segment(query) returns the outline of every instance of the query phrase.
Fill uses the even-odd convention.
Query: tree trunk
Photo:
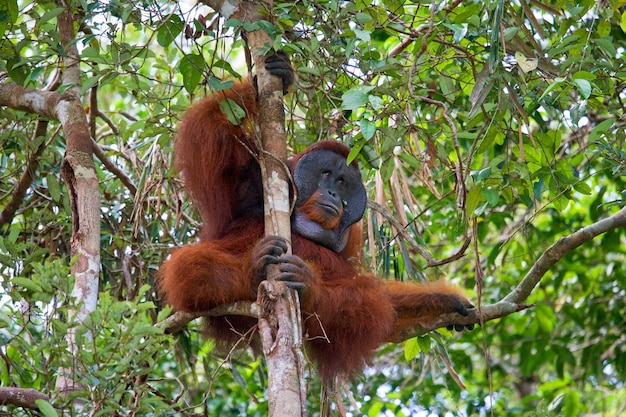
[[[74,22],[71,11],[68,6],[57,18],[62,45],[66,53],[63,77],[63,85],[74,85],[64,93],[65,100],[59,102],[68,104],[66,108],[59,109],[59,117],[64,126],[66,137],[66,151],[62,165],[62,174],[68,191],[72,212],[73,225],[71,243],[71,258],[78,258],[70,270],[75,279],[72,295],[80,306],[73,319],[80,323],[85,319],[88,314],[96,309],[97,303],[100,266],[100,198],[99,183],[93,159],[91,139],[87,120],[80,97],[80,78],[79,55],[75,45]],[[60,370],[55,389],[62,391],[70,391],[75,388],[76,381],[72,370]],[[75,355],[79,347],[75,343],[74,335],[75,329],[70,329],[68,336],[68,344],[71,355]],[[64,123],[62,119],[65,114],[72,114],[72,119]]]
[[[12,82],[3,82],[0,86],[0,104],[58,120],[61,124],[65,133],[66,149],[61,169],[61,173],[66,184],[72,212],[71,258],[75,261],[70,270],[76,281],[71,295],[79,309],[71,313],[70,320],[80,324],[97,306],[100,265],[100,197],[99,184],[92,153],[92,144],[86,116],[80,97],[80,79],[79,56],[75,44],[74,22],[71,10],[67,7],[57,18],[58,26],[62,46],[64,50],[62,84],[72,86],[62,94],[55,91],[48,91],[24,88]],[[73,369],[59,369],[55,388],[62,392],[69,392],[77,387]],[[70,328],[67,337],[69,349],[68,356],[72,357],[76,355],[79,349],[75,342],[75,328]]]
[[[302,353],[302,326],[298,294],[283,283],[273,280],[278,270],[274,268],[269,271],[268,280],[263,282],[259,289],[257,303],[259,307],[259,326],[264,353],[268,369],[268,384],[269,416],[293,417],[306,415],[306,390],[304,382],[304,357]],[[289,185],[289,172],[286,164],[287,156],[282,80],[272,76],[264,68],[265,55],[260,51],[267,51],[275,43],[262,28],[246,32],[246,40],[255,65],[258,89],[259,115],[256,121],[260,164],[264,183],[265,215],[265,234],[281,236],[291,243]],[[240,2],[205,1],[224,17],[235,17],[245,23],[253,23],[268,19],[271,14],[271,1],[264,3],[266,14],[261,8],[261,2]]]

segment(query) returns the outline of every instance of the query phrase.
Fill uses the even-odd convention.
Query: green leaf
[[[592,89],[591,83],[585,79],[579,78],[573,80],[582,97],[587,100],[590,97]]]
[[[367,417],[377,417],[383,415],[384,415],[384,411],[386,410],[386,406],[384,402],[377,400],[379,399],[372,398],[372,403],[367,413]]]
[[[367,142],[365,141],[359,141],[359,142],[352,146],[349,153],[348,157],[346,159],[346,163],[349,164],[356,159],[360,152]]]
[[[490,207],[495,207],[497,204],[499,200],[499,193],[497,190],[490,188],[484,188],[486,189],[482,189],[482,193]]]
[[[215,77],[211,76],[210,78],[209,76],[209,85],[213,91],[221,91],[229,89],[235,84],[232,80],[222,81]]]
[[[608,38],[602,38],[594,39],[594,41],[606,54],[612,58],[614,58],[617,52],[616,48],[613,42],[610,38],[606,37]]]
[[[496,68],[500,63],[500,47],[501,43],[500,34],[501,21],[503,15],[504,3],[500,1],[501,2],[496,2],[496,7],[493,13],[493,18],[491,28],[491,45],[489,59],[489,66],[492,70]]]
[[[236,72],[238,71],[235,71],[230,63],[221,59],[217,59],[213,64],[213,67],[222,69],[234,77],[239,79],[242,77]]]
[[[19,227],[11,227],[10,230],[9,235],[5,238],[7,239],[7,243],[14,244],[17,242],[17,238],[18,238],[21,232],[21,228]]]
[[[587,71],[579,71],[575,73],[574,73],[572,77],[574,79],[584,79],[590,81],[591,81],[597,78],[596,77],[594,74]]]
[[[156,307],[154,303],[155,302],[149,301],[145,302],[143,302],[138,304],[137,306],[137,310],[139,311],[150,310],[155,308]]]
[[[273,40],[277,39],[280,35],[276,28],[271,22],[265,20],[261,20],[257,22],[260,28],[264,30],[272,40]]]
[[[16,0],[6,0],[0,3],[0,15],[2,18],[0,22],[4,23],[9,22],[14,23],[17,19],[19,12],[19,8]]]
[[[377,96],[373,95],[369,95],[368,98],[369,102],[374,110],[378,110],[382,109],[383,105],[383,102],[381,98]]]
[[[97,85],[101,78],[101,77],[100,73],[96,75],[88,78],[81,84],[81,94],[83,94],[87,91],[93,87]]]
[[[88,47],[84,49],[81,53],[81,57],[83,58],[87,58],[90,60],[89,61],[101,63],[107,62],[103,59],[100,49],[92,46],[88,46]]]
[[[129,127],[129,131],[133,132],[140,131],[144,130],[146,125],[146,120],[139,120],[137,121],[132,123]]]
[[[471,216],[480,203],[484,201],[484,198],[481,187],[477,186],[471,189],[467,195],[466,208],[468,216]]]
[[[228,98],[221,101],[220,106],[221,111],[225,114],[229,122],[235,125],[240,125],[242,120],[245,118],[246,114],[244,110],[235,102],[232,99]]]
[[[42,16],[38,19],[37,20],[37,24],[40,25],[45,22],[47,22],[61,14],[64,10],[64,8],[55,8],[48,11]]]
[[[421,350],[427,354],[430,353],[431,349],[431,340],[430,336],[423,336],[417,338],[418,344]]]
[[[576,390],[568,390],[565,395],[564,400],[564,417],[575,417],[580,415],[581,408],[581,404],[580,393]]]
[[[404,356],[407,361],[413,360],[421,351],[420,345],[418,343],[418,339],[419,338],[415,337],[407,340],[404,345]]]
[[[45,417],[58,417],[58,413],[57,412],[51,404],[47,401],[43,399],[38,399],[34,401],[36,402],[35,403],[38,407]]]
[[[483,169],[482,169],[476,173],[475,178],[476,181],[480,182],[485,180],[490,177],[492,169],[491,167],[487,167]]]
[[[193,93],[200,82],[202,78],[202,71],[204,67],[204,60],[202,56],[195,54],[188,54],[179,62],[179,70],[183,77],[183,84],[186,90],[191,94]]]
[[[55,202],[59,202],[61,198],[60,186],[55,176],[51,174],[47,174],[46,177],[46,181],[48,190],[50,194],[50,195]]]
[[[549,305],[540,304],[535,307],[535,320],[537,321],[540,331],[545,334],[550,334],[553,330],[556,323],[556,317],[554,313]]]
[[[367,30],[355,29],[353,30],[357,38],[365,42],[370,42],[371,38],[371,31]]]
[[[453,31],[454,35],[453,34],[453,39],[456,44],[460,43],[463,38],[467,35],[468,31],[468,25],[465,23],[461,24],[443,24],[448,28]]]
[[[297,69],[298,73],[304,74],[308,74],[312,75],[316,77],[320,77],[321,75],[319,70],[320,69],[316,68],[301,67]]]
[[[560,212],[564,211],[569,204],[569,201],[565,196],[561,195],[557,197],[556,196],[552,202],[553,207],[559,212]]]
[[[374,135],[376,130],[376,126],[375,123],[367,119],[364,118],[360,120],[360,129],[363,136],[366,140],[370,140]]]
[[[170,45],[177,36],[183,31],[184,27],[184,23],[179,16],[174,14],[170,16],[163,24],[159,29],[157,33],[157,41],[162,47],[166,47]]]
[[[41,292],[43,291],[42,287],[29,278],[21,277],[12,277],[11,282],[15,285],[16,285],[33,292]]]
[[[562,84],[565,80],[566,79],[562,77],[558,77],[554,79],[554,80],[543,93],[540,97],[539,100],[540,101],[548,94],[553,90]]]
[[[10,78],[18,84],[24,86],[29,73],[27,64],[21,60],[19,56],[7,59],[6,64],[6,68]]]
[[[594,141],[598,138],[604,133],[608,132],[614,125],[617,119],[614,118],[610,118],[605,120],[597,125],[593,128],[589,135],[589,140],[590,142]]]
[[[228,18],[224,23],[224,27],[227,28],[231,27],[234,28],[238,28],[242,27],[244,23],[240,20],[235,18]]]
[[[163,334],[163,329],[159,327],[153,325],[149,323],[139,323],[131,328],[131,333],[134,335],[138,335],[142,336],[146,335]]]
[[[592,194],[592,190],[590,186],[585,182],[583,181],[577,182],[579,183],[574,184],[574,189],[582,194],[586,195],[590,195]]]
[[[371,18],[370,14],[362,12],[358,12],[360,13],[357,13],[356,18],[359,23],[364,24],[372,23],[373,21],[372,16]]]
[[[414,169],[418,169],[421,167],[422,163],[419,159],[412,155],[412,154],[404,152],[400,152],[398,156],[398,157],[410,167]]]
[[[349,90],[342,95],[342,101],[341,110],[355,110],[365,105],[369,101],[368,92],[375,88],[371,86],[358,86]]]

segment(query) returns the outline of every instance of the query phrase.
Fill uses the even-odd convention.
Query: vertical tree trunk
[[[303,377],[304,359],[302,352],[302,329],[300,307],[297,293],[287,287],[284,283],[273,280],[279,270],[275,269],[268,272],[268,280],[261,284],[257,301],[259,308],[259,327],[265,356],[268,368],[268,378],[269,416],[294,417],[306,415],[306,390]],[[246,39],[253,59],[256,71],[260,113],[256,121],[260,137],[259,158],[264,184],[265,234],[282,236],[291,244],[289,185],[289,172],[286,164],[287,154],[282,80],[269,74],[264,67],[265,55],[260,53],[275,43],[262,28],[247,33]],[[266,20],[271,14],[272,2],[264,2],[266,14],[262,13],[260,2],[242,2],[236,15],[244,22],[251,23]]]
[[[92,147],[86,115],[80,97],[80,79],[79,56],[76,48],[73,16],[69,6],[65,5],[65,10],[57,18],[61,44],[64,50],[62,84],[70,86],[62,95],[55,91],[48,91],[24,88],[12,82],[0,82],[0,104],[57,120],[61,123],[65,134],[66,144],[66,152],[62,163],[61,172],[67,187],[72,213],[71,259],[75,260],[70,270],[76,281],[71,295],[79,309],[71,313],[70,320],[80,324],[90,312],[94,311],[97,305],[100,264],[100,198],[99,183],[92,154]],[[74,369],[59,369],[55,388],[62,392],[68,392],[76,388]],[[75,328],[70,328],[67,338],[69,349],[68,356],[74,357],[79,349],[75,341]]]
[[[64,59],[64,69],[62,81],[64,85],[74,85],[63,94],[58,105],[58,117],[63,125],[66,138],[66,152],[63,160],[61,172],[67,187],[72,211],[71,257],[76,260],[71,269],[75,279],[72,295],[80,306],[73,317],[78,323],[82,322],[89,313],[95,310],[97,304],[100,262],[100,204],[99,183],[93,159],[91,140],[86,117],[80,97],[80,76],[79,55],[75,45],[74,23],[71,9],[66,4],[64,12],[57,17],[61,43],[67,55]],[[71,391],[75,386],[75,377],[72,370],[60,370],[55,389],[62,391]],[[68,335],[69,355],[75,355],[79,347],[75,343],[74,330],[70,329]]]
[[[268,367],[269,383],[269,416],[293,417],[306,415],[306,392],[303,375],[304,359],[302,352],[302,329],[300,309],[297,293],[281,282],[273,281],[271,269],[267,280],[261,284],[257,301],[259,308],[259,326],[264,352]],[[260,110],[257,125],[260,154],[259,160],[264,181],[265,211],[265,235],[279,235],[291,243],[289,187],[289,174],[286,164],[287,156],[282,81],[268,73],[264,67],[265,56],[259,53],[275,43],[263,29],[248,31],[246,39],[254,61],[256,71]],[[225,18],[235,17],[245,23],[251,23],[267,20],[271,15],[272,1],[256,2],[244,2],[237,0],[203,0]]]

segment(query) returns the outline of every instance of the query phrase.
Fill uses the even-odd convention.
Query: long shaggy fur
[[[184,117],[175,146],[175,166],[184,178],[187,191],[201,214],[203,225],[200,242],[177,249],[161,267],[159,284],[166,301],[177,311],[203,311],[240,300],[255,300],[259,278],[252,273],[252,250],[263,234],[263,208],[260,170],[254,156],[257,151],[248,127],[257,111],[254,87],[247,80],[228,91],[206,98],[191,108]],[[385,281],[362,271],[359,262],[362,250],[362,223],[358,222],[350,227],[347,245],[339,254],[294,233],[292,237],[292,251],[309,265],[315,276],[311,297],[303,301],[302,310],[308,348],[322,378],[327,381],[337,375],[351,377],[360,372],[371,359],[375,349],[401,330],[444,313],[456,311],[459,303],[468,304],[460,290],[442,283],[423,285]],[[249,318],[222,317],[207,319],[208,334],[222,342],[232,343],[255,323]],[[249,117],[239,127],[230,123],[220,109],[220,100],[230,98],[247,111]],[[349,151],[345,146],[330,140],[316,144],[292,158],[289,164],[292,170],[302,156],[315,149],[328,149],[346,157]]]

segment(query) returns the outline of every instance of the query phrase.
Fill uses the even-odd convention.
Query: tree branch
[[[615,214],[611,216],[584,227],[580,229],[568,236],[562,237],[545,251],[534,264],[517,287],[504,298],[502,302],[507,302],[517,304],[527,299],[531,292],[548,270],[564,256],[568,253],[599,235],[607,232],[616,228],[626,226],[626,207],[624,207]]]
[[[59,119],[58,112],[58,103],[62,100],[62,96],[57,91],[42,91],[29,88],[25,88],[13,82],[5,81],[0,84],[0,106],[5,106],[35,114],[55,119]]]
[[[156,324],[157,327],[163,328],[165,333],[174,333],[182,329],[188,323],[200,317],[213,316],[213,317],[229,315],[238,315],[258,318],[259,312],[257,304],[250,301],[241,301],[230,304],[223,305],[207,311],[199,312],[185,312],[179,311],[174,313],[164,320]]]
[[[0,406],[6,405],[10,405],[35,410],[39,410],[39,406],[34,402],[40,398],[47,401],[51,398],[35,389],[28,388],[6,387],[0,387]]]
[[[442,314],[434,321],[409,328],[399,333],[392,339],[387,341],[397,343],[414,337],[422,336],[432,331],[454,325],[467,325],[483,323],[499,318],[504,317],[516,312],[522,311],[531,307],[533,305],[521,304],[516,304],[502,300],[494,304],[483,306],[479,309],[470,309],[468,317],[463,317],[456,313]]]
[[[61,43],[64,50],[62,82],[69,87],[63,95],[57,110],[57,116],[63,126],[66,142],[66,149],[61,168],[61,173],[68,191],[72,217],[71,256],[77,260],[71,266],[70,270],[76,279],[71,293],[78,307],[69,314],[70,319],[79,324],[97,307],[100,264],[100,195],[99,182],[93,158],[92,146],[88,123],[80,96],[80,83],[81,79],[80,58],[75,41],[74,17],[71,6],[63,0],[64,11],[56,17]],[[72,369],[61,369],[56,382],[56,390],[65,393],[77,388]],[[67,339],[70,353],[74,354],[79,349],[74,336],[77,328],[73,327],[68,330]]]
[[[570,235],[561,238],[544,252],[530,269],[519,285],[500,301],[494,304],[483,306],[478,309],[472,309],[467,317],[462,317],[457,314],[449,314],[440,316],[436,321],[411,328],[404,331],[396,341],[404,340],[411,337],[420,336],[438,328],[456,324],[464,325],[482,323],[509,315],[516,312],[524,310],[533,306],[524,303],[546,272],[564,256],[575,249],[599,235],[619,227],[626,227],[626,206],[615,214],[578,230]]]
[[[104,151],[98,143],[92,138],[92,149],[94,154],[110,172],[114,175],[123,183],[133,196],[137,193],[137,189],[135,185],[127,174],[110,160],[106,155]]]
[[[600,235],[616,228],[626,226],[626,206],[614,215],[584,227],[568,236],[561,238],[544,252],[516,288],[499,302],[479,308],[470,310],[468,317],[463,317],[455,313],[441,315],[435,321],[423,323],[405,330],[387,341],[397,343],[410,338],[423,335],[434,330],[452,325],[466,325],[483,323],[515,313],[533,307],[523,303],[546,272],[564,256],[584,243]],[[191,313],[176,313],[157,325],[165,327],[167,333],[176,331],[195,318],[206,315],[215,316],[230,314],[239,314],[254,317],[258,316],[258,308],[255,303],[247,302],[240,302],[220,307],[207,312]]]
[[[293,417],[306,415],[306,385],[304,379],[304,356],[302,352],[303,334],[300,307],[297,291],[287,287],[286,283],[274,280],[281,273],[277,265],[272,265],[268,270],[268,279],[259,286],[257,303],[259,307],[259,331],[268,370],[268,384],[269,416],[288,416]],[[291,206],[289,196],[289,171],[287,167],[287,152],[283,92],[283,82],[279,77],[273,76],[265,69],[265,60],[269,47],[274,46],[274,40],[260,27],[245,34],[244,38],[254,61],[256,71],[259,114],[255,123],[261,138],[257,143],[259,151],[259,163],[263,180],[265,236],[276,235],[288,240],[288,253],[291,253]],[[243,22],[256,24],[272,18],[272,0],[262,2],[242,2],[233,16],[240,18]]]
[[[45,136],[47,131],[48,121],[43,119],[37,120],[37,125],[33,134],[33,143],[39,136],[44,138],[38,148],[29,158],[25,168],[13,192],[9,201],[0,214],[0,227],[11,223],[26,194],[27,190],[31,185],[39,165],[39,158],[43,152],[46,146]]]

